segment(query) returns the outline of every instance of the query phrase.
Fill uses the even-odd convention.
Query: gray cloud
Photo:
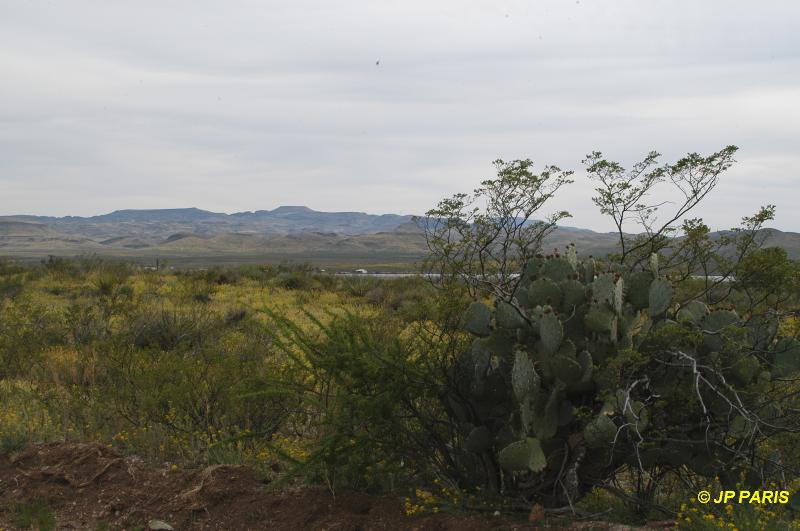
[[[732,143],[741,146],[738,160],[700,214],[716,227],[728,227],[766,202],[778,205],[777,228],[800,230],[797,185],[800,161],[800,39],[794,30],[800,20],[800,5],[794,2],[667,1],[345,2],[53,2],[0,0],[0,213],[95,214],[115,209],[190,206],[229,212],[303,203],[320,210],[421,213],[445,195],[470,189],[490,175],[493,158],[527,158],[578,170],[584,154],[597,148],[620,162],[632,163],[654,148],[670,161],[690,151],[708,152]],[[579,173],[552,206],[574,212],[572,224],[600,229],[609,228],[590,203],[591,187]]]

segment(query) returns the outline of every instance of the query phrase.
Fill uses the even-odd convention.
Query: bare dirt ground
[[[97,443],[58,443],[32,446],[14,456],[0,455],[0,530],[15,529],[15,512],[20,505],[39,500],[55,515],[56,529],[150,529],[162,522],[177,530],[327,530],[334,531],[379,530],[454,530],[464,531],[541,529],[546,522],[517,522],[505,518],[438,514],[414,517],[405,516],[400,500],[350,492],[332,494],[323,488],[310,488],[289,492],[271,492],[245,467],[218,465],[199,470],[177,470],[148,468],[137,457],[125,457]],[[571,525],[570,529],[631,529],[600,522],[585,522]]]

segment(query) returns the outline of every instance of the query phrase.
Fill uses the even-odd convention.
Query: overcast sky
[[[576,182],[563,190],[551,207],[573,212],[569,225],[609,229],[591,202],[592,186],[581,174],[581,160],[592,149],[630,165],[655,148],[670,162],[691,151],[707,153],[731,144],[739,145],[738,163],[722,177],[721,184],[699,213],[715,228],[728,228],[763,204],[777,204],[776,228],[800,231],[800,1],[629,0],[357,1],[81,1],[0,0],[0,214],[92,215],[124,208],[197,207],[226,213],[302,204],[318,210],[421,214],[444,196],[471,189],[492,174],[491,160],[523,158],[576,170]]]

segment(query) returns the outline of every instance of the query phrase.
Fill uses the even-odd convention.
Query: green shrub
[[[303,425],[313,420],[307,432],[309,451],[294,469],[313,481],[325,481],[331,488],[346,487],[379,490],[391,490],[419,475],[430,477],[439,468],[448,468],[448,449],[453,433],[439,399],[443,389],[441,377],[449,355],[455,350],[418,327],[402,331],[400,321],[383,316],[369,317],[347,313],[335,316],[326,325],[308,313],[316,329],[308,330],[277,314],[271,315],[276,331],[274,338],[276,345],[296,366],[294,386],[300,387],[304,400],[301,415],[292,421]]]

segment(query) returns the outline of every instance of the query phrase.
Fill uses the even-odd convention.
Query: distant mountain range
[[[122,236],[130,236],[160,239],[179,232],[185,232],[209,235],[232,233],[255,234],[268,234],[312,231],[351,235],[373,233],[392,230],[410,221],[412,217],[393,214],[375,215],[358,212],[318,212],[304,206],[282,206],[272,210],[263,210],[230,214],[218,213],[192,208],[144,210],[119,210],[106,214],[88,217],[9,216],[0,217],[0,221],[24,221],[44,224],[62,233],[85,236],[91,238],[112,238]]]
[[[192,208],[145,210],[122,210],[91,217],[56,217],[21,215],[0,217],[0,256],[26,256],[91,253],[130,256],[175,255],[215,256],[244,254],[253,255],[321,257],[351,256],[409,260],[419,259],[426,253],[424,238],[409,216],[392,214],[376,215],[357,212],[319,212],[304,206],[282,206],[275,209],[230,214],[218,213]],[[560,227],[544,242],[547,248],[562,248],[569,243],[575,243],[582,255],[602,255],[615,250],[617,239],[616,233],[604,233],[573,227]],[[784,247],[794,259],[800,258],[800,234],[767,229],[769,238],[767,245]]]

